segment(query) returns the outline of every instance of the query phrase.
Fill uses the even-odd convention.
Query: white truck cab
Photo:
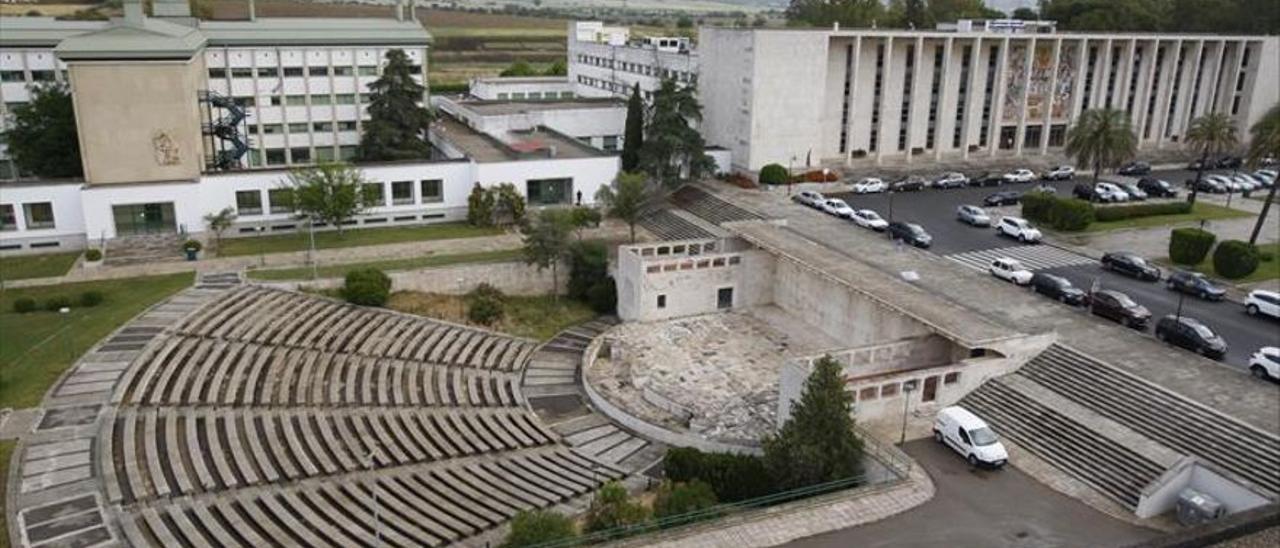
[[[1009,458],[1005,448],[988,425],[974,414],[960,406],[952,406],[941,409],[936,416],[933,428],[933,433],[936,440],[948,446],[966,458],[971,466],[987,466],[998,468],[1004,465]]]

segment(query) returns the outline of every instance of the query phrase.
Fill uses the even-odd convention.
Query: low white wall
[[[1231,514],[1266,505],[1273,502],[1220,471],[1217,467],[1188,455],[1176,463],[1163,474],[1146,487],[1141,494],[1135,513],[1141,519],[1151,518],[1176,509],[1176,505],[1180,494],[1184,489],[1190,488],[1212,497],[1221,503],[1227,514]]]
[[[82,182],[68,183],[7,183],[0,187],[0,204],[13,207],[16,225],[13,229],[0,232],[0,254],[7,255],[29,253],[52,252],[80,249],[86,244],[81,192]],[[50,202],[55,220],[53,228],[29,229],[23,204]]]

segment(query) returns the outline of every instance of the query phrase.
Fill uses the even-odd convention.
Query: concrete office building
[[[1067,131],[1083,110],[1099,108],[1121,109],[1130,115],[1142,150],[1177,148],[1193,118],[1213,111],[1231,115],[1243,133],[1280,99],[1280,38],[1273,36],[1059,33],[1051,27],[962,23],[937,31],[701,28],[698,89],[704,112],[702,131],[709,143],[730,149],[736,168],[756,170],[768,163],[797,165],[924,162],[1054,154],[1062,151]]]
[[[659,87],[665,77],[682,84],[696,84],[698,80],[698,55],[687,38],[655,37],[633,40],[628,29],[624,27],[607,27],[599,22],[571,22],[569,26],[567,50],[568,82],[575,86],[576,95],[584,97],[627,97],[637,84],[646,97]]]

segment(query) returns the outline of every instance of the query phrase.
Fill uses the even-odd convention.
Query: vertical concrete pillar
[[[988,134],[988,156],[995,156],[998,149],[998,145],[1001,132],[1001,122],[1003,115],[1003,106],[1007,83],[1007,63],[1011,40],[1007,37],[1002,40],[997,65],[993,70],[998,70],[995,88],[993,94],[993,103],[991,111],[991,118],[989,124],[990,130]]]
[[[1089,39],[1085,38],[1080,40],[1077,46],[1077,51],[1076,72],[1072,97],[1072,104],[1067,113],[1068,126],[1074,120],[1087,104],[1087,99],[1084,95],[1085,91],[1085,80],[1088,69],[1087,64],[1089,62],[1088,49],[1092,46]],[[1094,87],[1096,87],[1096,74],[1095,72]]]
[[[1060,67],[1060,57],[1062,53],[1063,38],[1057,38],[1053,40],[1051,73],[1047,90],[1043,116],[1041,122],[1041,137],[1039,145],[1039,155],[1047,155],[1048,144],[1052,118],[1052,114],[1056,101],[1056,92]]]
[[[1180,87],[1177,99],[1178,103],[1174,117],[1170,122],[1173,126],[1170,133],[1175,133],[1180,141],[1192,112],[1192,99],[1195,95],[1196,77],[1202,69],[1202,61],[1205,53],[1206,41],[1199,38],[1191,49],[1191,53],[1184,64],[1183,83]]]
[[[1027,117],[1027,111],[1032,71],[1032,66],[1035,61],[1035,52],[1037,45],[1037,41],[1034,37],[1027,41],[1022,78],[1023,85],[1022,94],[1018,102],[1019,107],[1017,123],[1015,131],[1015,141],[1014,145],[1015,155],[1021,156],[1024,148]]]
[[[967,104],[958,106],[964,109],[960,122],[961,126],[961,145],[962,159],[969,160],[970,134],[974,112],[980,111],[981,99],[983,95],[977,88],[978,63],[981,55],[982,43],[982,38],[974,36],[970,55],[968,81],[966,85],[967,92],[965,99]]]
[[[1223,113],[1231,114],[1231,109],[1236,93],[1236,86],[1239,75],[1243,68],[1244,50],[1247,44],[1243,41],[1238,39],[1232,39],[1234,60],[1230,63],[1231,70],[1223,80],[1223,91],[1219,103],[1219,108]],[[1241,135],[1248,131],[1243,125],[1243,117],[1238,117],[1236,121]]]
[[[1117,72],[1116,91],[1113,97],[1114,101],[1112,109],[1125,110],[1130,92],[1129,83],[1134,71],[1138,69],[1137,62],[1137,38],[1130,38],[1121,54],[1123,59]],[[1130,112],[1131,123],[1134,117]],[[1148,62],[1144,57],[1143,62]]]
[[[1085,110],[1097,108],[1106,108],[1105,99],[1109,83],[1109,75],[1112,62],[1113,39],[1108,38],[1104,41],[1097,61],[1098,65],[1095,71],[1093,88],[1085,105]]]
[[[915,130],[918,120],[914,112],[921,104],[918,96],[921,85],[923,71],[922,69],[924,44],[923,37],[919,36],[915,40],[913,53],[911,87],[903,90],[904,96],[907,106],[907,120],[902,122],[905,126],[906,143],[905,150],[907,164],[911,164],[913,160],[913,154]]]
[[[1175,108],[1173,92],[1176,83],[1179,91],[1185,91],[1185,63],[1184,40],[1178,38],[1172,47],[1173,54],[1172,58],[1166,60],[1166,65],[1162,72],[1169,77],[1157,76],[1162,91],[1156,109],[1156,119],[1153,123],[1157,150],[1163,148],[1166,140],[1165,136],[1174,116],[1171,110]]]
[[[1227,40],[1219,40],[1214,55],[1214,66],[1213,77],[1208,81],[1206,96],[1201,96],[1205,106],[1199,110],[1198,116],[1206,113],[1217,112],[1217,107],[1218,93],[1221,87],[1220,82],[1223,71],[1223,66],[1226,62]]]
[[[890,62],[892,58],[893,36],[885,36],[884,41],[884,55],[882,63],[881,88],[878,122],[876,130],[876,148],[875,161],[877,165],[883,160],[886,138],[885,123],[888,118],[888,107],[889,103],[886,91],[893,76],[892,68],[895,64]]]
[[[1157,95],[1163,87],[1157,79],[1156,69],[1157,60],[1161,59],[1161,72],[1165,71],[1169,62],[1169,57],[1166,53],[1162,59],[1160,54],[1161,40],[1157,39],[1151,41],[1150,51],[1144,70],[1144,74],[1137,90],[1138,94],[1135,103],[1136,117],[1139,125],[1135,129],[1138,133],[1140,146],[1147,143],[1150,138],[1147,131],[1148,124],[1152,124],[1152,130],[1156,130],[1155,123],[1150,119],[1159,115],[1158,108],[1161,103]],[[1153,95],[1156,94],[1155,107],[1150,113],[1148,108]]]
[[[951,114],[952,110],[946,107],[950,104],[950,84],[954,72],[959,70],[959,66],[953,66],[952,60],[954,37],[948,37],[944,39],[943,50],[943,61],[938,69],[943,72],[939,77],[939,94],[936,109],[937,114],[935,119],[933,155],[935,161],[939,160],[942,156],[941,152],[951,143],[951,137],[955,118]],[[965,105],[957,105],[956,109],[963,109]]]

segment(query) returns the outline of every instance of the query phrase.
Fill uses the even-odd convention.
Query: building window
[[[333,76],[351,76],[355,73],[353,67],[347,66],[337,66],[333,68]]]
[[[289,133],[294,134],[304,134],[308,132],[308,125],[305,123],[288,123],[288,129]]]
[[[438,179],[432,179],[430,180],[424,180],[420,181],[420,197],[421,203],[443,202],[442,185],[442,180]]]
[[[311,152],[309,147],[302,147],[298,148],[290,148],[291,161],[294,163],[307,163],[311,162]]]
[[[405,205],[414,203],[412,181],[395,181],[391,183],[392,201],[392,205]]]
[[[507,100],[509,97],[509,93],[503,92],[497,94],[498,101],[499,100]]]
[[[371,207],[379,207],[385,205],[385,196],[384,185],[379,182],[375,183],[366,183],[363,185],[362,194],[364,205]]]
[[[614,151],[618,149],[618,136],[609,135],[603,137],[602,149],[606,151]]]
[[[881,386],[880,397],[885,398],[896,396],[899,390],[899,383],[892,383]]]
[[[314,106],[319,106],[330,105],[332,101],[331,96],[327,94],[320,94],[318,95],[312,95],[311,104]]]
[[[261,127],[263,134],[281,134],[283,131],[283,126],[280,124],[263,124]]]
[[[958,382],[960,376],[960,372],[952,372],[944,375],[943,382],[944,385],[949,385]]]
[[[572,200],[572,178],[560,178],[558,179],[549,179],[531,180],[527,181],[526,198],[528,203],[536,205],[570,204]]]
[[[1048,141],[1048,147],[1062,147],[1065,145],[1066,125],[1063,124],[1050,125],[1050,131]]]
[[[279,72],[278,68],[274,67],[259,67],[257,70],[257,76],[260,78],[275,78],[279,76]]]
[[[303,95],[287,95],[285,98],[286,105],[291,106],[306,106],[306,97]]]
[[[304,72],[302,67],[285,67],[283,70],[283,75],[286,77],[300,77],[304,76]]]
[[[0,204],[0,231],[13,231],[17,230],[16,213],[14,206],[11,204]]]
[[[295,210],[293,189],[289,188],[268,189],[268,199],[271,214],[291,213]]]
[[[870,387],[861,389],[858,394],[858,401],[868,401],[877,399],[878,390],[877,387]]]
[[[339,146],[339,160],[344,161],[350,161],[355,159],[357,154],[357,147],[353,145]]]
[[[236,68],[232,68],[230,72],[233,78],[251,78],[253,75],[253,69],[248,67],[240,67]]]
[[[284,149],[266,149],[266,161],[267,165],[282,165],[286,163],[285,153]]]
[[[335,100],[335,104],[343,105],[347,105],[356,104],[356,94],[339,94],[334,97]]]
[[[51,202],[38,202],[34,203],[27,203],[23,205],[26,222],[26,227],[28,230],[41,229],[50,229],[55,228],[55,223],[53,210]]]
[[[236,191],[235,196],[238,215],[244,216],[259,215],[263,212],[262,207],[261,192],[257,190],[250,190],[246,191]]]
[[[321,77],[329,75],[329,67],[325,66],[312,66],[308,68],[308,75],[314,77]]]
[[[369,66],[362,66],[358,68],[358,76],[378,76],[377,67]]]
[[[333,131],[334,125],[332,122],[313,122],[313,128],[315,132],[329,132]]]
[[[225,68],[210,68],[208,71],[210,79],[224,79],[227,75]],[[22,81],[21,76],[21,71],[16,71],[19,77],[19,80],[8,80],[8,71],[4,71],[0,76],[4,77],[3,81]]]
[[[337,127],[338,131],[357,131],[357,123],[354,121],[337,121]]]
[[[662,309],[666,308],[667,299],[665,294],[657,295],[657,308]]]
[[[334,149],[330,146],[324,146],[315,148],[315,158],[317,162],[331,162],[335,160],[336,156]]]

